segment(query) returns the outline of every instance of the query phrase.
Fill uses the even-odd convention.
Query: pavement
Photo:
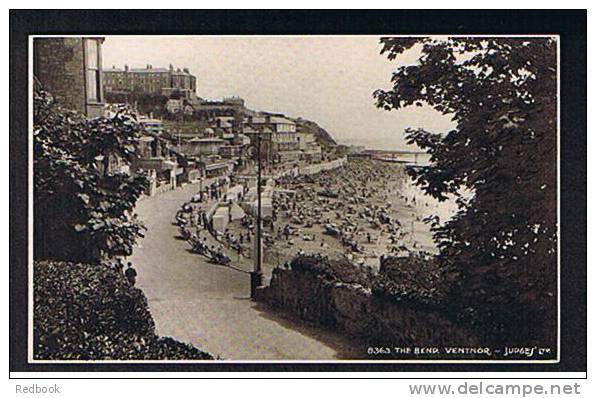
[[[266,308],[250,299],[249,273],[245,270],[208,263],[204,257],[189,252],[190,247],[187,242],[177,237],[178,229],[172,223],[179,207],[196,193],[199,184],[190,184],[183,187],[141,200],[137,205],[137,213],[147,228],[146,236],[139,243],[130,259],[138,271],[137,286],[142,289],[147,297],[150,309],[155,321],[157,334],[192,344],[216,357],[227,360],[317,360],[356,359],[366,354],[355,351],[354,346],[347,337],[313,325],[307,325]]]

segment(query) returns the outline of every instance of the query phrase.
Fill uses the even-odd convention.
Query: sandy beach
[[[338,257],[346,258],[355,265],[369,267],[374,271],[378,270],[381,255],[405,256],[412,252],[436,253],[437,249],[429,227],[423,220],[430,215],[439,215],[443,221],[455,210],[454,202],[439,202],[425,195],[412,182],[405,172],[405,165],[374,160],[351,160],[344,167],[310,176],[286,177],[267,182],[272,188],[273,217],[266,219],[263,228],[263,268],[265,279],[269,278],[272,269],[289,261],[298,253],[313,254],[320,253],[331,258]],[[252,269],[252,251],[254,244],[254,218],[248,217],[228,223],[225,233],[218,236],[218,241],[211,236],[207,237],[210,245],[219,246],[232,260],[233,266],[246,270]],[[208,208],[209,203],[197,206]]]

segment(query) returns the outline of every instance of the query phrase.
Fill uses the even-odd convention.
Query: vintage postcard
[[[27,362],[33,364],[159,363],[164,364],[318,363],[325,364],[558,364],[561,359],[561,38],[560,34],[390,34],[194,35],[94,34],[33,34],[28,37],[29,155],[29,229]]]
[[[33,360],[127,360],[132,359],[231,360],[557,360],[558,246],[557,199],[558,37],[419,36],[270,36],[266,37],[32,36],[33,88]]]

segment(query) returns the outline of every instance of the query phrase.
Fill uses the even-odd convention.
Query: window
[[[87,94],[87,101],[100,102],[101,100],[101,94],[100,71],[99,67],[100,63],[100,42],[96,39],[84,39],[85,45],[86,78]]]

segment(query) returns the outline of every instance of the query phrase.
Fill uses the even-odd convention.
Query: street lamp
[[[254,262],[254,266],[253,270],[250,274],[250,280],[251,298],[255,299],[257,287],[262,286],[262,231],[261,196],[261,132],[255,133],[256,139],[257,172],[257,211],[255,249]]]

